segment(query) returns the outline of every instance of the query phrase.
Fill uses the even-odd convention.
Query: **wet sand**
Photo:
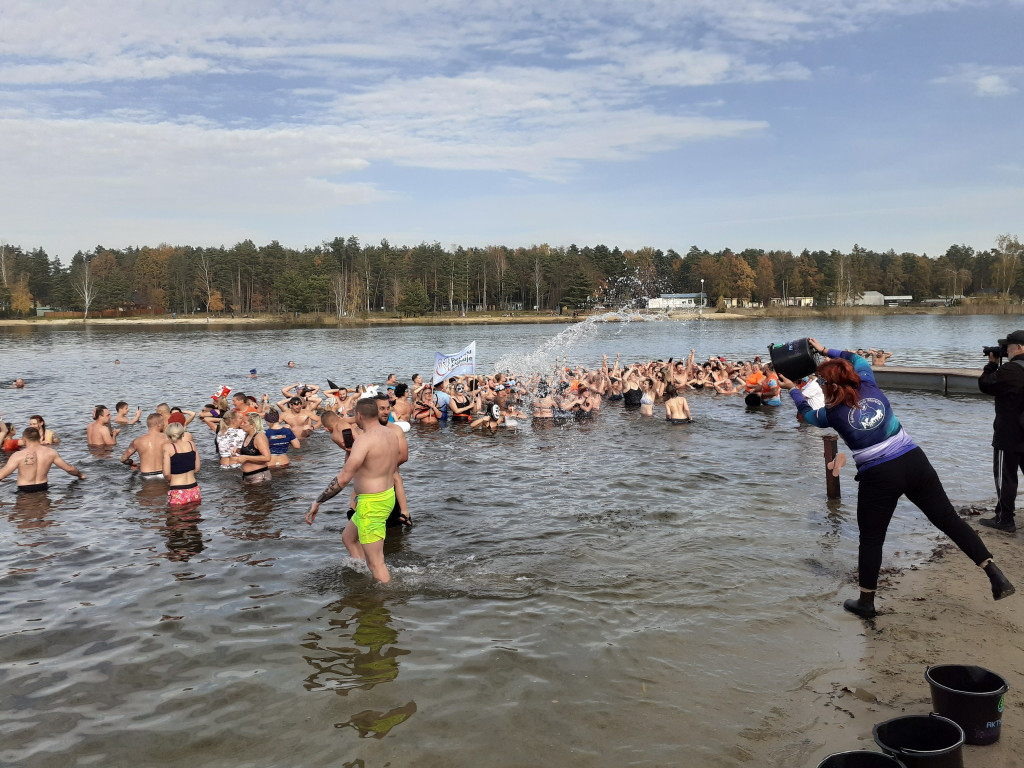
[[[838,623],[846,636],[837,637],[835,667],[826,671],[810,670],[798,688],[783,695],[765,722],[745,735],[755,744],[764,745],[750,749],[751,757],[771,767],[814,766],[831,753],[861,749],[878,751],[871,732],[876,723],[907,714],[926,714],[932,710],[930,691],[923,674],[930,664],[957,663],[979,665],[1002,675],[1008,682],[1001,739],[996,744],[982,747],[965,746],[964,765],[991,768],[1017,768],[1024,765],[1024,650],[1021,639],[1024,628],[1024,565],[1021,558],[1022,536],[990,531],[977,525],[977,517],[970,518],[1004,572],[1018,588],[1018,593],[1001,601],[993,602],[986,577],[953,544],[940,542],[926,563],[892,574],[882,584],[876,601],[881,612],[872,622],[851,617]],[[852,584],[841,591],[835,609],[841,611],[840,600],[856,594]]]

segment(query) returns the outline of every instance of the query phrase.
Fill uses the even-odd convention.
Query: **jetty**
[[[969,394],[985,397],[979,390],[977,381],[982,372],[982,368],[974,369],[958,369],[915,367],[884,366],[873,368],[875,379],[881,388],[923,390],[948,394]]]

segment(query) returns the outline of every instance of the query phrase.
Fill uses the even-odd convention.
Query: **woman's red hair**
[[[842,358],[834,358],[821,363],[816,370],[825,383],[823,388],[828,406],[845,405],[851,408],[856,408],[859,400],[859,387],[861,383],[861,379],[850,362]]]

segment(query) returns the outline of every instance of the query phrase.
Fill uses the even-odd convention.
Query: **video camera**
[[[986,357],[990,355],[997,355],[1001,358],[1008,357],[1008,350],[1007,345],[998,345],[996,346],[989,346],[983,347],[982,354]]]

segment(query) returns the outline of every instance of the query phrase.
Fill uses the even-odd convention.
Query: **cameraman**
[[[1015,533],[1014,508],[1018,485],[1017,470],[1024,467],[1024,429],[1020,421],[1024,408],[1024,330],[1016,330],[999,340],[999,346],[1006,348],[1007,363],[1000,366],[1001,356],[989,350],[989,361],[978,381],[980,392],[995,396],[995,412],[993,446],[993,468],[998,497],[994,517],[980,519],[982,525],[1008,533]]]

